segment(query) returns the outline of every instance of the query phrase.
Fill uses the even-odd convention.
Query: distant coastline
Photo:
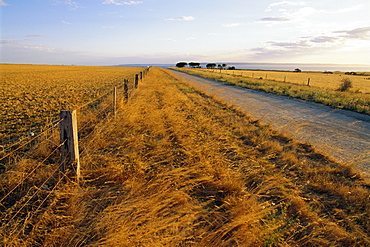
[[[290,71],[294,71],[294,69],[299,68],[303,71],[338,71],[347,72],[351,71],[356,72],[370,72],[370,65],[356,64],[320,64],[298,63],[226,63],[230,66],[235,66],[236,69],[257,70],[267,70]],[[145,67],[149,66],[162,67],[164,68],[169,67],[174,67],[175,63],[173,64],[126,64],[118,65],[116,66],[129,67]],[[202,68],[205,68],[207,63],[201,63]],[[215,64],[221,64],[225,62],[223,62]]]

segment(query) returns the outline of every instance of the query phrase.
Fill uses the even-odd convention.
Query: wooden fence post
[[[138,88],[138,82],[139,78],[137,73],[135,76],[135,88]]]
[[[76,110],[69,110],[67,111],[61,111],[60,116],[62,120],[60,124],[60,143],[63,144],[60,149],[61,153],[61,165],[60,169],[62,172],[66,172],[66,170],[76,170],[77,183],[79,183],[80,177],[80,168],[79,153],[78,142],[77,119],[77,115]],[[77,165],[75,169],[73,169],[73,165]]]
[[[114,115],[116,118],[117,104],[117,87],[114,87],[113,94],[113,107]]]
[[[286,82],[286,76],[284,76],[284,82]]]
[[[310,86],[310,78],[308,78],[307,86]]]
[[[124,96],[125,102],[127,102],[129,97],[128,90],[128,80],[126,79],[124,79]]]

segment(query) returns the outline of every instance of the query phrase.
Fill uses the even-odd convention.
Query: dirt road
[[[195,88],[203,92],[231,105],[264,123],[269,124],[274,128],[291,136],[300,141],[309,143],[319,150],[338,161],[353,164],[355,168],[363,172],[365,176],[370,177],[370,116],[349,111],[333,108],[319,104],[267,93],[234,86],[228,86],[216,81],[186,74],[178,71],[170,71]]]

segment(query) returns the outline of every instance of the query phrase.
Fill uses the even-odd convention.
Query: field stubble
[[[133,78],[135,74],[142,70],[142,68],[127,68],[75,66],[54,66],[32,65],[20,65],[2,64],[0,68],[0,106],[1,110],[0,121],[0,154],[6,152],[11,145],[18,142],[29,139],[30,134],[33,135],[42,132],[43,128],[58,119],[60,110],[77,109],[82,105],[99,98],[111,91],[116,86],[122,86],[124,78]]]
[[[370,184],[348,166],[336,163],[318,153],[309,145],[298,143],[239,112],[195,90],[161,69],[154,68],[126,105],[123,105],[116,119],[99,124],[89,138],[80,143],[86,152],[81,158],[84,180],[80,187],[68,183],[56,191],[52,201],[37,220],[32,221],[34,227],[27,230],[27,235],[10,235],[4,230],[0,235],[4,243],[21,245],[66,246],[292,246],[365,246],[370,244],[370,217],[368,209],[370,205]],[[2,174],[2,186],[8,188],[14,175],[11,171]],[[18,164],[18,168],[33,165],[29,161]]]

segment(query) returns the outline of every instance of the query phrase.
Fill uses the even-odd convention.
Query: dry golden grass
[[[100,97],[110,91],[116,86],[122,86],[124,78],[133,78],[135,74],[143,70],[143,68],[101,67],[76,66],[20,65],[0,64],[0,71],[1,76],[0,83],[0,107],[1,111],[0,118],[0,145],[9,144],[27,138],[27,133],[32,132],[37,133],[41,131],[42,127],[52,122],[61,110],[75,109],[84,104]],[[0,153],[2,148],[7,148],[0,146]]]
[[[27,231],[16,231],[12,236],[9,229],[0,227],[0,241],[10,246],[368,246],[370,242],[370,184],[362,178],[350,167],[336,163],[316,152],[310,146],[299,143],[252,120],[247,116],[189,87],[170,73],[154,67],[126,105],[123,105],[115,120],[111,118],[98,125],[89,137],[80,141],[85,153],[81,158],[83,182],[79,187],[70,182],[54,191],[52,199],[39,215],[28,224]],[[13,179],[9,170],[2,175],[1,186]],[[12,171],[22,170],[25,164],[15,163]]]
[[[337,72],[332,74],[319,72],[301,72],[301,73],[281,71],[263,71],[241,70],[221,70],[221,74],[238,75],[243,77],[254,78],[259,78],[272,80],[284,82],[288,82],[293,84],[302,85],[307,85],[308,81],[308,78],[310,78],[310,86],[329,89],[335,90],[339,88],[341,83],[344,78],[347,78],[351,80],[353,84],[352,91],[358,91],[364,93],[370,93],[370,76],[346,75],[341,72]],[[220,70],[213,70],[217,73],[220,73]],[[201,69],[204,71],[208,71],[207,69]]]

